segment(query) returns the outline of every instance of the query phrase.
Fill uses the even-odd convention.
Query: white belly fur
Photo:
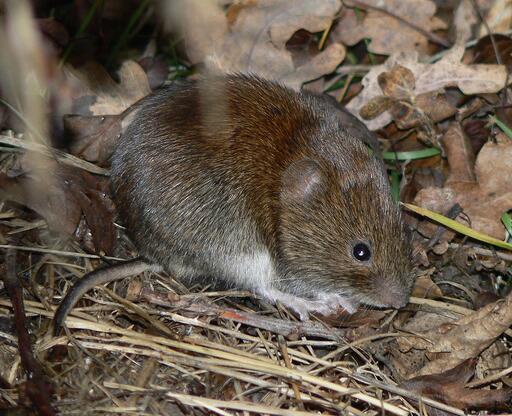
[[[235,258],[225,261],[223,265],[225,275],[233,282],[254,292],[272,303],[280,302],[285,306],[295,311],[303,321],[309,318],[309,313],[314,312],[326,315],[338,311],[340,307],[344,309],[349,313],[353,313],[357,310],[358,304],[350,299],[337,294],[327,293],[318,293],[315,299],[305,299],[292,294],[281,291],[273,287],[278,278],[270,254],[266,251],[262,251],[251,255],[239,256]]]

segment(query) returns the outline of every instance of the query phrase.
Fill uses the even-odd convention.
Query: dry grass
[[[30,293],[38,293],[41,301],[27,300],[25,304],[35,341],[35,352],[56,387],[57,404],[61,414],[170,414],[273,414],[277,415],[389,413],[404,416],[415,410],[406,400],[416,396],[398,389],[387,371],[383,371],[366,349],[372,342],[391,342],[400,333],[384,333],[360,339],[350,344],[341,339],[336,341],[304,336],[286,338],[266,330],[224,319],[216,312],[234,308],[260,319],[295,319],[285,312],[247,298],[245,293],[228,292],[229,298],[222,292],[199,291],[192,293],[170,277],[154,274],[137,279],[150,292],[173,300],[181,309],[159,306],[138,301],[134,303],[121,296],[130,279],[113,285],[112,289],[100,288],[94,290],[68,318],[66,334],[53,338],[50,323],[55,307],[68,288],[70,282],[96,266],[79,251],[74,259],[68,258],[72,253],[48,247],[50,254],[24,252],[18,256],[27,266],[24,273],[28,278]],[[16,342],[10,334],[0,333],[4,346],[2,374],[8,374],[10,383],[15,384],[22,373],[16,354]],[[10,300],[0,299],[0,316],[11,318]],[[459,415],[463,412],[428,399],[423,402]],[[18,400],[15,392],[4,391],[4,399],[14,402]],[[198,305],[209,313],[197,314]],[[129,293],[139,286],[132,283]]]

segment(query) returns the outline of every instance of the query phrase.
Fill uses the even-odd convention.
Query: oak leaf
[[[368,49],[371,53],[389,55],[397,51],[407,52],[411,51],[426,52],[428,40],[423,34],[397,19],[372,8],[368,9],[365,16],[353,9],[344,8],[340,20],[333,34],[333,38],[351,46],[365,39],[370,39]],[[432,31],[445,28],[445,24],[435,16],[436,6],[432,0],[389,0],[385,2],[378,0],[365,0],[364,3],[371,7],[378,7],[392,13],[417,26],[427,31]],[[348,7],[358,7],[360,2],[344,1]]]
[[[229,9],[226,16],[209,1],[177,1],[171,9],[170,15],[182,31],[187,47],[187,53],[193,63],[203,62],[209,70],[216,72],[240,72],[251,73],[282,82],[292,88],[299,89],[303,82],[315,79],[334,70],[345,57],[345,47],[339,43],[333,43],[307,61],[297,64],[286,45],[295,32],[302,29],[312,33],[321,32],[328,29],[341,6],[340,0],[299,0],[291,2],[284,0],[247,0],[236,4]]]
[[[471,227],[478,231],[488,234],[501,240],[505,235],[505,229],[501,221],[501,215],[512,207],[512,184],[510,180],[512,176],[512,140],[503,137],[498,143],[487,142],[482,148],[477,156],[473,171],[473,157],[469,144],[467,144],[460,126],[452,125],[445,135],[444,139],[451,171],[444,188],[431,187],[420,190],[414,200],[416,204],[434,211],[443,213],[456,203],[462,207],[465,215],[469,218]]]
[[[125,61],[118,72],[120,83],[115,82],[105,69],[99,63],[91,62],[79,69],[67,68],[66,72],[69,84],[72,90],[72,101],[71,114],[64,116],[64,126],[67,136],[71,140],[70,152],[91,162],[96,162],[101,165],[105,165],[114,149],[121,131],[121,125],[125,110],[150,93],[148,77],[140,65],[133,61]]]
[[[434,374],[444,371],[448,368],[452,368],[460,364],[465,360],[476,357],[487,348],[512,325],[512,294],[509,294],[505,299],[489,304],[470,314],[459,319],[436,326],[431,329],[421,332],[421,337],[415,338],[404,337],[398,340],[401,350],[416,349],[426,350],[430,361],[417,372],[414,376]]]
[[[360,110],[374,98],[384,94],[379,82],[379,76],[383,73],[392,71],[396,67],[400,66],[410,71],[414,78],[414,88],[410,93],[415,97],[428,93],[440,93],[447,87],[457,87],[466,95],[485,93],[494,93],[500,91],[504,86],[507,78],[505,65],[499,65],[483,64],[467,65],[461,62],[464,52],[464,46],[455,46],[440,60],[435,63],[420,63],[416,52],[407,53],[398,53],[390,56],[384,64],[373,67],[362,80],[363,90],[360,94],[350,101],[346,108],[360,118]],[[376,118],[369,120],[365,120],[365,124],[372,130],[382,128],[391,122],[393,118],[389,111],[385,111]]]
[[[119,83],[115,82],[102,65],[91,62],[78,69],[66,66],[65,73],[74,91],[73,96],[73,104],[71,112],[73,114],[98,116],[119,114],[139,100],[151,92],[146,74],[140,65],[133,61],[125,61],[118,72]]]
[[[508,388],[495,390],[479,389],[471,389],[464,386],[474,374],[477,359],[468,359],[452,369],[435,374],[419,376],[402,383],[399,387],[409,390],[455,407],[461,409],[497,410],[495,409],[510,410],[510,405],[509,401],[512,394],[512,389]],[[435,409],[429,408],[429,414],[438,414]]]

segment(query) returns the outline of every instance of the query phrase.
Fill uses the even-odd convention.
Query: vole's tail
[[[68,314],[82,296],[88,291],[94,287],[103,284],[131,276],[136,275],[148,270],[157,271],[162,269],[158,266],[147,262],[139,257],[134,259],[102,268],[88,273],[75,283],[66,295],[55,312],[54,319],[54,334],[58,335],[65,320]]]

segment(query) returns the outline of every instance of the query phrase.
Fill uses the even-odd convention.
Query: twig
[[[24,307],[22,290],[19,282],[16,276],[16,252],[13,250],[8,250],[5,256],[5,265],[4,284],[11,300],[13,310],[16,333],[18,340],[18,348],[21,362],[27,376],[26,384],[27,388],[27,393],[39,415],[46,416],[53,416],[57,414],[51,404],[51,397],[53,393],[53,387],[44,374],[39,364],[34,357],[32,351],[32,347],[26,324],[26,316]]]
[[[473,246],[469,246],[469,248],[477,254],[482,256],[491,257],[496,257],[506,261],[512,261],[512,254],[494,250],[487,249],[479,247]],[[463,245],[456,243],[450,243],[449,248],[456,250],[460,249]],[[467,244],[465,247],[468,247]]]
[[[490,38],[491,42],[495,55],[497,64],[502,65],[502,60],[495,39],[491,30],[481,11],[480,7],[478,5],[475,0],[470,0],[473,8],[478,17],[484,26]]]
[[[472,388],[483,385],[488,384],[501,379],[502,378],[512,373],[512,366],[498,372],[490,375],[482,379],[475,380],[466,384],[467,389],[468,388]]]

